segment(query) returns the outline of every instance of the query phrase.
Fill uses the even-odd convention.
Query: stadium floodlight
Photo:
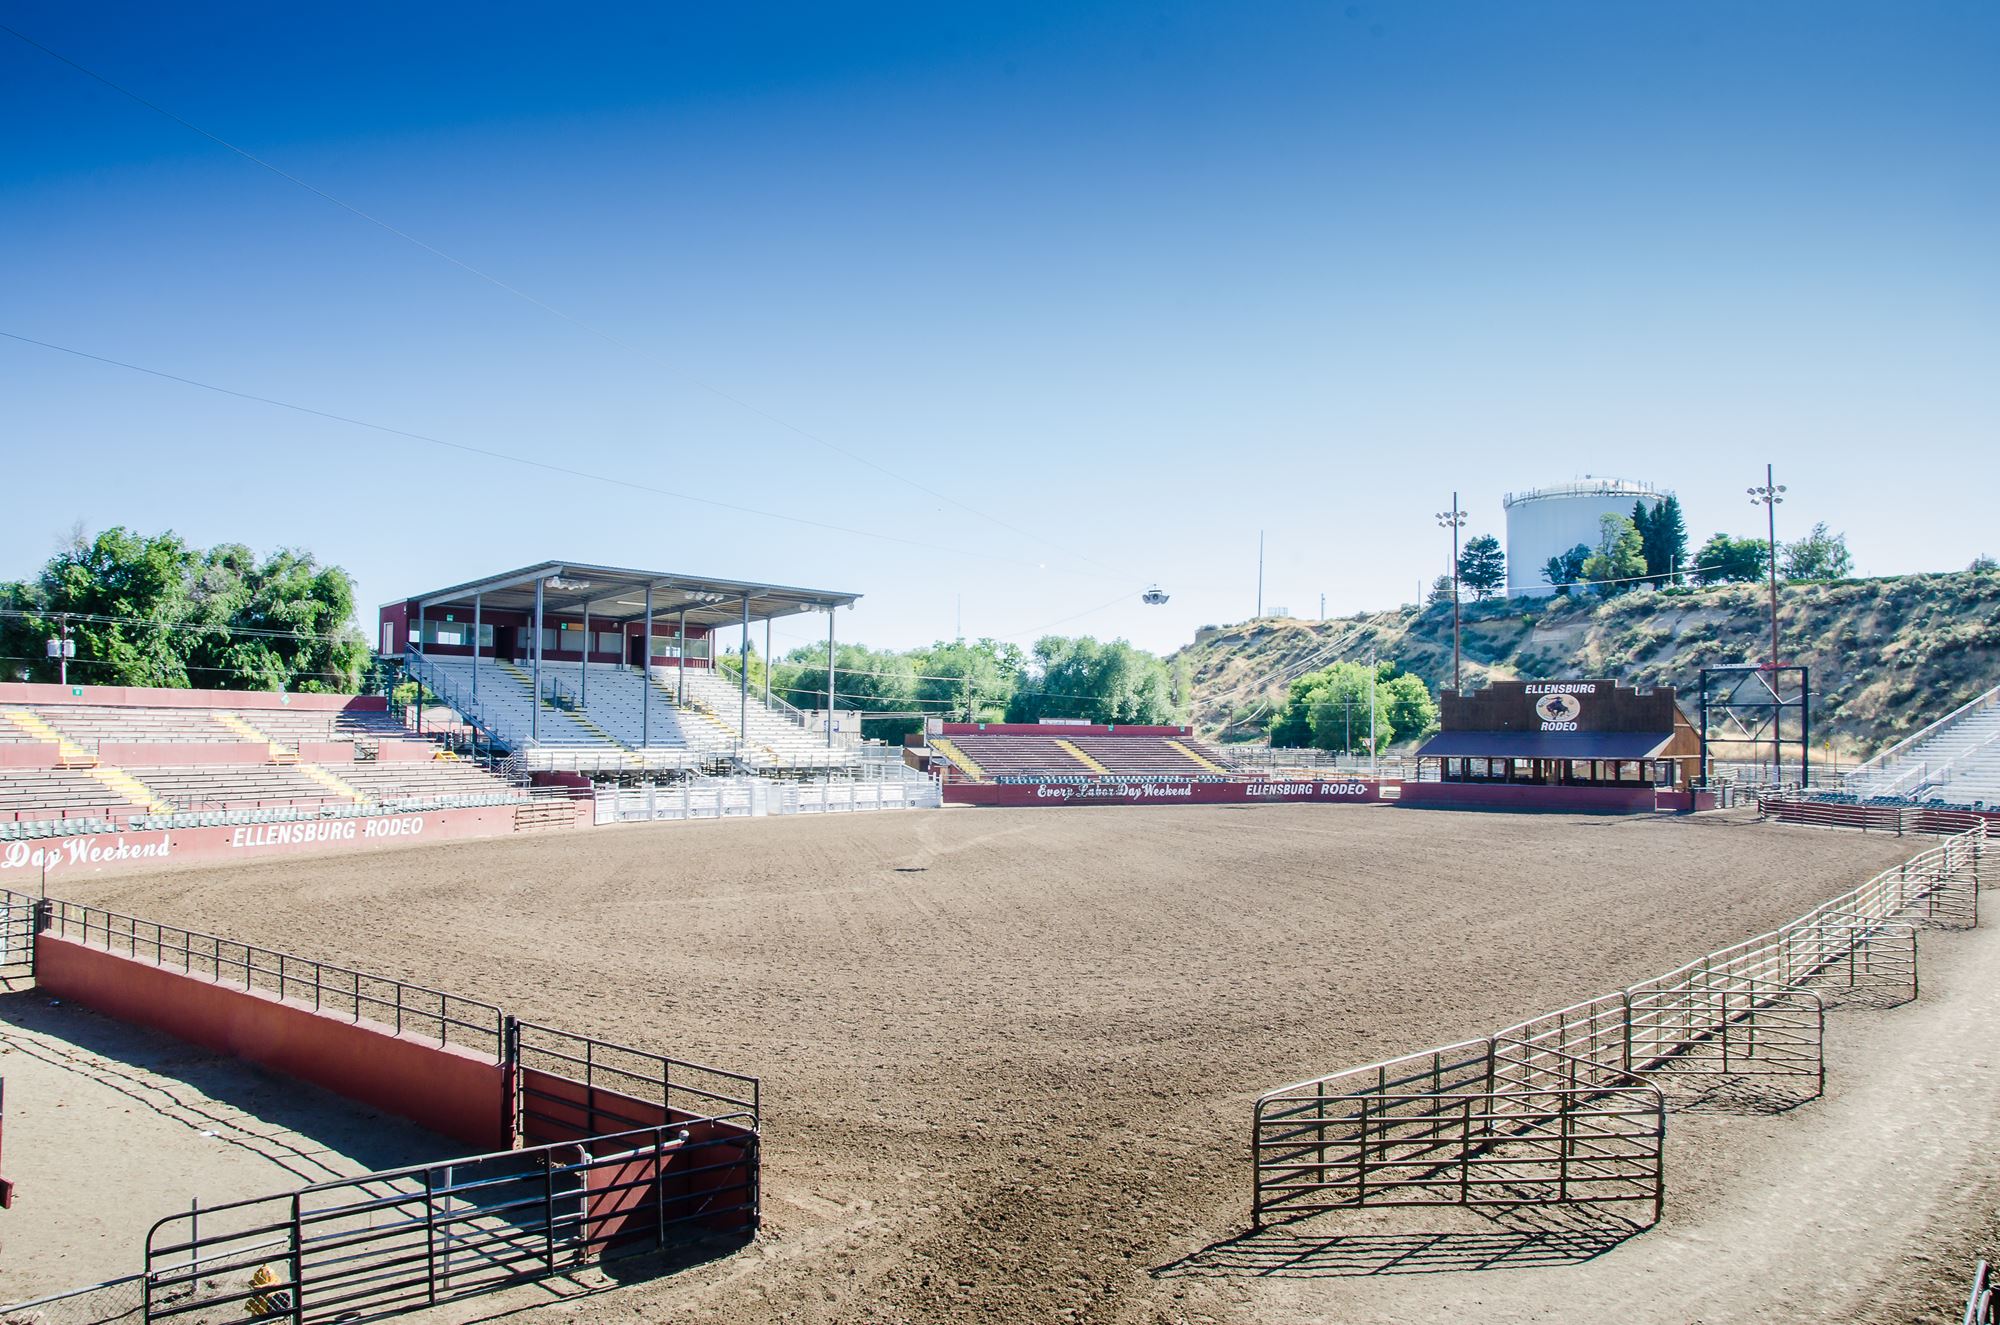
[[[1451,529],[1452,549],[1450,565],[1452,585],[1454,660],[1454,690],[1462,693],[1461,672],[1461,642],[1459,564],[1459,531],[1467,524],[1468,516],[1458,505],[1458,495],[1455,491],[1452,496],[1452,505],[1450,511],[1435,513],[1439,526]]]
[[[1163,605],[1169,601],[1169,595],[1156,584],[1149,587],[1141,596],[1142,602],[1148,605]]]
[[[1767,510],[1767,545],[1769,581],[1770,644],[1769,666],[1779,666],[1778,602],[1776,577],[1778,546],[1775,536],[1775,506],[1784,500],[1785,485],[1775,485],[1772,465],[1767,464],[1767,482],[1762,487],[1753,486],[1746,489],[1753,505],[1764,505]]]

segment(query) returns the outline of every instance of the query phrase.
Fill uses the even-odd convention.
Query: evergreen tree
[[[1559,592],[1566,594],[1574,593],[1574,587],[1584,580],[1584,566],[1591,553],[1591,548],[1584,544],[1578,544],[1565,554],[1547,559],[1543,568],[1543,576],[1547,583],[1557,588]]]
[[[1686,575],[1689,563],[1688,549],[1689,541],[1681,506],[1676,495],[1669,494],[1656,509],[1653,530],[1662,563],[1661,570],[1668,578],[1661,583],[1678,583]]]
[[[1472,590],[1476,598],[1484,600],[1505,584],[1505,562],[1500,543],[1493,535],[1485,534],[1470,539],[1462,549],[1458,565],[1460,581]]]

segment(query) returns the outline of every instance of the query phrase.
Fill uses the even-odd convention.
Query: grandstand
[[[1096,778],[1158,780],[1233,776],[1226,755],[1193,737],[1188,727],[1054,724],[940,724],[929,736],[930,749],[960,780],[973,782],[1043,781],[1053,779]]]
[[[852,741],[808,729],[806,716],[767,693],[753,693],[740,669],[732,682],[715,669],[715,640],[732,625],[748,644],[751,623],[772,620],[811,611],[827,611],[832,649],[831,612],[859,595],[564,562],[549,562],[385,604],[379,612],[382,653],[402,656],[409,671],[465,719],[484,741],[526,770],[783,773],[843,766],[853,761]]]
[[[411,738],[381,698],[183,690],[0,684],[0,837],[9,840],[127,830],[206,826],[503,805],[527,801],[527,792],[473,766],[437,758],[436,748]]]
[[[1996,687],[1862,764],[1842,778],[1842,792],[1860,800],[1882,800],[2000,810],[2000,687]]]

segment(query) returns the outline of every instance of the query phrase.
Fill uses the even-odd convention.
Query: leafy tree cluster
[[[1544,580],[1564,595],[1572,594],[1585,578],[1585,565],[1592,554],[1592,549],[1589,545],[1579,543],[1563,555],[1550,557],[1544,564],[1543,573]]]
[[[70,679],[90,684],[354,693],[368,658],[367,642],[353,625],[353,581],[342,568],[321,565],[307,552],[284,548],[261,559],[240,543],[197,549],[170,531],[150,536],[116,526],[90,538],[79,528],[33,580],[0,583],[0,676],[46,682],[57,680],[59,665],[44,652],[67,614],[76,656],[70,663]]]
[[[1164,661],[1121,640],[1101,642],[1091,637],[1047,636],[1030,651],[993,639],[945,641],[906,651],[872,649],[856,643],[836,646],[835,707],[870,713],[915,713],[949,720],[1034,722],[1046,717],[1078,718],[1101,723],[1166,724],[1184,720],[1188,698],[1186,677],[1173,675]],[[824,709],[827,703],[826,653],[821,646],[797,647],[770,667],[774,691],[801,709]],[[893,740],[921,725],[921,717],[869,723],[868,735]],[[765,663],[753,653],[747,659],[752,687],[762,687]],[[725,658],[724,665],[734,670],[737,661]]]
[[[1766,576],[1769,560],[1769,543],[1760,539],[1734,538],[1722,533],[1716,533],[1697,551],[1694,575],[1697,582],[1706,585],[1760,580]]]
[[[1647,573],[1643,537],[1634,519],[1608,512],[1600,517],[1600,536],[1597,546],[1583,562],[1583,578],[1594,585],[1600,595],[1609,596],[1635,587]]]
[[[1280,747],[1310,747],[1346,753],[1366,752],[1370,733],[1370,666],[1343,661],[1294,680],[1270,727],[1270,744]],[[1373,667],[1375,736],[1379,747],[1425,734],[1437,725],[1437,707],[1422,679],[1404,672],[1394,662],[1382,662]]]
[[[1852,559],[1843,534],[1831,533],[1824,521],[1815,524],[1804,539],[1782,545],[1781,570],[1786,579],[1795,582],[1822,581],[1846,578],[1852,574]]]
[[[1824,522],[1816,523],[1804,539],[1778,545],[1778,574],[1790,583],[1842,579],[1853,573],[1851,556],[1843,534],[1832,533]],[[1770,545],[1766,540],[1734,538],[1718,532],[1697,552],[1695,577],[1702,585],[1765,580],[1771,568]]]

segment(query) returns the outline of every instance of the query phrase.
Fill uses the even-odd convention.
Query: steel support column
[[[766,616],[766,645],[764,659],[764,704],[768,708],[771,702],[771,675],[773,667],[772,650],[772,619]]]
[[[642,647],[641,679],[642,683],[642,749],[650,747],[650,695],[651,689],[650,674],[653,633],[653,586],[649,583],[646,588],[644,599],[645,620]]]
[[[533,693],[530,712],[531,725],[530,730],[531,743],[538,743],[539,712],[541,701],[541,667],[543,650],[544,598],[544,579],[537,579],[535,587],[534,628],[534,645],[532,659],[532,685]]]
[[[590,613],[587,600],[583,603],[582,626],[582,644],[578,706],[587,712],[587,694],[589,655],[591,648]]]
[[[685,707],[686,699],[685,689],[686,669],[686,660],[688,644],[686,630],[686,609],[683,605],[678,614],[678,630],[677,683],[676,704]]]
[[[750,596],[747,592],[743,595],[741,609],[741,641],[739,649],[740,692],[739,699],[739,743],[747,746],[748,657],[750,612]]]
[[[829,604],[828,611],[829,621],[827,663],[827,706],[825,718],[826,745],[830,750],[834,743],[835,675],[836,646],[835,641],[835,607]]]
[[[483,593],[475,593],[475,613],[472,640],[472,677],[471,686],[473,699],[477,702],[479,690],[479,654],[482,629]]]

